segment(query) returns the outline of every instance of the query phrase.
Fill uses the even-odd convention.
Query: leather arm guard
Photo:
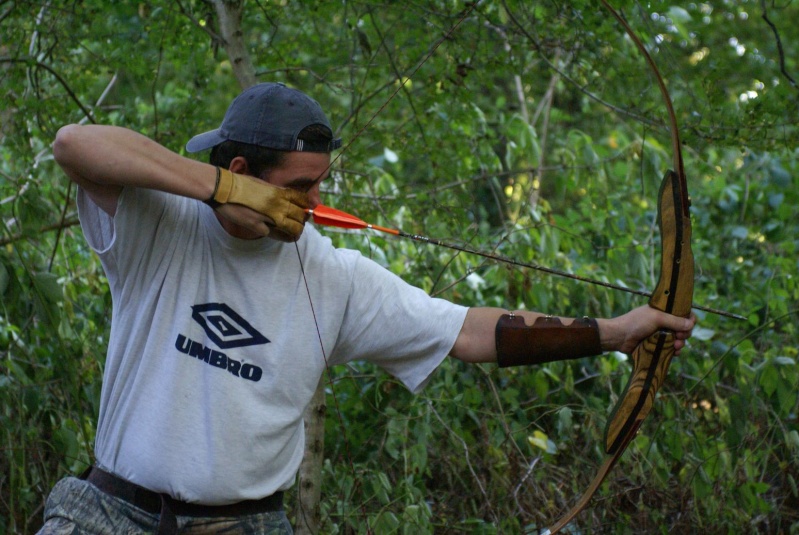
[[[539,364],[562,360],[576,359],[582,357],[602,354],[598,325],[595,319],[587,317],[575,320],[567,326],[562,323],[558,317],[539,317],[532,326],[527,326],[523,317],[509,314],[500,317],[495,330],[498,366],[503,367]]]

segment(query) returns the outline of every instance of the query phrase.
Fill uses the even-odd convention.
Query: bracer
[[[561,360],[573,359],[602,354],[598,325],[595,319],[586,317],[574,320],[570,325],[564,325],[559,318],[548,316],[538,318],[531,327],[527,325],[521,316],[506,314],[499,319],[495,330],[496,337],[497,363],[501,367],[532,365]]]

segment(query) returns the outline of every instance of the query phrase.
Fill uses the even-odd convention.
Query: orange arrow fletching
[[[316,208],[307,210],[308,213],[312,214],[314,222],[321,225],[332,226],[350,229],[360,229],[367,228],[368,224],[362,220],[348,213],[319,204]]]
[[[306,212],[312,215],[314,223],[322,225],[331,226],[348,229],[366,229],[366,228],[397,235],[399,231],[383,227],[372,225],[348,213],[322,205],[318,205],[313,209],[307,209]]]

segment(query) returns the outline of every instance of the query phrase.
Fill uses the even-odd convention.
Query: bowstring
[[[353,476],[353,484],[352,495],[354,496],[359,487],[361,482],[360,478],[356,477],[356,471],[350,448],[350,444],[346,434],[346,429],[337,395],[334,388],[333,378],[330,369],[327,353],[325,348],[314,305],[311,298],[311,294],[298,244],[294,242],[301,274],[308,298],[310,309],[314,322],[316,332],[323,358],[328,382],[333,400],[344,442],[345,456]],[[366,522],[367,534],[371,535],[368,517],[365,510],[365,504],[361,502],[360,507],[362,515]]]
[[[471,13],[475,10],[482,0],[477,0],[470,5],[461,15],[454,25],[441,37],[434,44],[425,56],[413,69],[409,75],[401,78],[397,88],[332,160],[321,176],[325,175],[349,148],[365,131],[371,125],[375,119],[405,87],[408,82],[415,76],[418,71],[432,56],[445,40],[449,39]],[[305,288],[327,373],[328,380],[345,446],[345,454],[353,476],[353,496],[358,488],[361,482],[356,475],[355,467],[350,450],[350,445],[334,386],[329,364],[311,295],[300,252],[299,247],[295,241],[295,247]],[[360,505],[361,513],[366,523],[367,535],[372,534],[363,500]]]

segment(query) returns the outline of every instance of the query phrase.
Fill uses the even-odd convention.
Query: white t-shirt
[[[113,301],[112,327],[106,362],[95,451],[99,466],[137,484],[187,502],[217,505],[264,497],[292,485],[304,451],[302,415],[326,366],[316,326],[317,322],[329,366],[361,358],[376,363],[417,392],[451,349],[465,319],[466,308],[433,298],[353,250],[337,249],[308,224],[296,246],[268,239],[242,240],[226,234],[210,208],[195,200],[144,189],[124,188],[114,218],[110,218],[80,190],[78,202],[82,228],[90,246],[98,253],[108,278]]]

